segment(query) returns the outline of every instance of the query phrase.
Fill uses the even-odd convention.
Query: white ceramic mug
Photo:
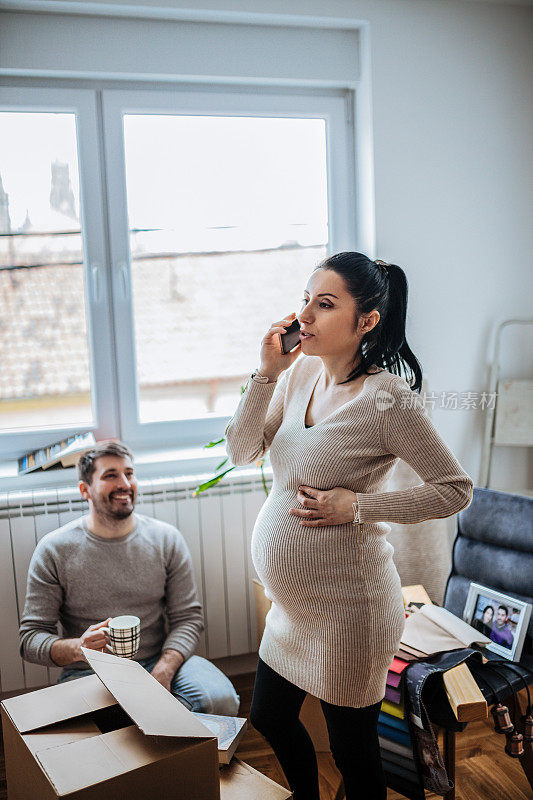
[[[140,642],[140,620],[137,616],[129,615],[121,615],[111,619],[108,626],[102,629],[107,633],[109,640],[109,644],[105,647],[114,655],[126,658],[133,658],[138,651]]]

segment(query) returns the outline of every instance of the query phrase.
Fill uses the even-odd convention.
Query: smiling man
[[[509,610],[505,605],[500,605],[497,610],[497,615],[492,627],[490,637],[495,643],[512,650],[514,639],[513,634],[508,623],[508,618]]]
[[[189,551],[181,533],[169,524],[134,513],[137,485],[131,451],[123,443],[109,441],[99,443],[78,462],[79,490],[89,507],[89,514],[45,536],[36,547],[29,568],[26,601],[20,627],[20,651],[25,660],[43,665],[64,667],[59,682],[91,674],[80,647],[103,651],[109,642],[105,628],[111,617],[126,614],[135,615],[141,619],[140,648],[135,658],[164,686],[190,709],[212,714],[237,715],[239,700],[229,679],[209,661],[193,654],[204,625]],[[63,637],[58,634],[57,622],[62,626]]]

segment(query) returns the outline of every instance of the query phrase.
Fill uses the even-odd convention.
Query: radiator
[[[199,594],[204,610],[205,629],[196,652],[210,659],[240,655],[256,651],[256,626],[252,579],[256,575],[250,557],[250,537],[257,514],[265,498],[260,472],[251,470],[237,470],[225,478],[222,484],[197,497],[193,496],[194,489],[206,476],[167,478],[140,482],[136,512],[167,522],[179,528],[191,552]],[[0,494],[0,692],[4,693],[45,686],[56,681],[61,669],[44,667],[24,662],[19,655],[18,626],[24,606],[28,566],[35,546],[45,534],[87,513],[87,506],[74,487]]]

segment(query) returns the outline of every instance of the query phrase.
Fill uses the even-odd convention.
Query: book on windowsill
[[[206,714],[196,712],[192,712],[218,739],[218,749],[219,765],[226,765],[230,763],[235,751],[245,732],[247,727],[247,720],[243,718]]]
[[[18,474],[25,474],[32,471],[48,469],[55,466],[64,468],[76,465],[81,455],[94,447],[95,443],[94,435],[90,432],[73,436],[49,446],[27,454],[18,460]]]
[[[461,649],[475,645],[483,647],[492,641],[448,610],[432,604],[424,604],[406,619],[400,647],[418,658],[422,658],[438,652]]]

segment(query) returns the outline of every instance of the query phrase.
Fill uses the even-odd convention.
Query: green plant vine
[[[193,494],[194,498],[195,497],[219,484],[227,474],[235,469],[235,464],[226,468],[226,464],[230,463],[229,457],[225,457],[215,468],[215,475],[211,478],[197,486]],[[264,463],[265,459],[261,458],[254,464],[261,469],[261,476],[263,489],[267,497],[269,492],[264,471]],[[219,439],[211,441],[204,446],[204,448],[211,448],[225,443],[226,439],[223,437]],[[241,386],[241,395],[245,392],[246,386]]]

